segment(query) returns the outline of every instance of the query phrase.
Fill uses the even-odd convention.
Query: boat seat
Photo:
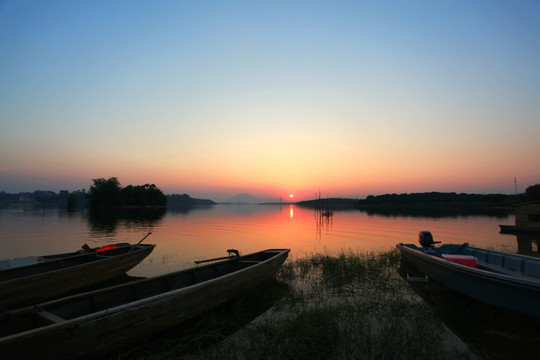
[[[491,264],[482,262],[478,262],[478,268],[500,274],[512,276],[520,278],[527,280],[531,280],[538,281],[539,276],[537,274],[535,277],[534,273],[527,268],[527,261],[525,264],[525,271],[521,272],[521,271],[512,270],[506,267],[494,266],[489,266],[493,264]],[[533,264],[536,265],[538,264]]]
[[[36,313],[39,317],[45,320],[51,324],[59,323],[65,321],[65,319],[61,317],[49,312],[45,310],[41,310]]]
[[[487,258],[487,262],[489,265],[493,265],[499,267],[503,267],[503,263],[504,255],[500,254],[489,253]]]
[[[487,252],[485,251],[477,250],[476,249],[472,255],[476,257],[481,261],[487,262]]]
[[[523,273],[526,275],[531,276],[536,278],[540,278],[540,263],[533,261],[525,261],[524,265],[524,269]]]
[[[505,267],[510,270],[520,272],[522,271],[522,265],[523,261],[519,258],[510,256],[506,256],[504,262]]]

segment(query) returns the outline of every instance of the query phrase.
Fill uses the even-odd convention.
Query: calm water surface
[[[0,258],[21,257],[78,250],[85,242],[91,246],[99,246],[117,242],[137,243],[147,232],[153,232],[144,242],[157,244],[154,252],[128,273],[132,276],[152,276],[195,266],[193,260],[225,256],[227,249],[236,248],[243,254],[269,248],[291,248],[291,259],[301,258],[317,252],[362,251],[392,250],[397,242],[416,243],[419,230],[431,230],[436,240],[445,243],[459,243],[468,242],[474,245],[506,251],[538,255],[539,238],[499,234],[499,224],[514,224],[514,215],[431,217],[370,215],[365,212],[355,211],[336,212],[329,218],[318,216],[313,210],[290,205],[218,205],[210,208],[198,209],[187,212],[162,212],[151,216],[124,216],[120,219],[104,217],[96,219],[85,211],[70,213],[57,209],[26,210],[20,209],[0,210]],[[453,321],[456,311],[465,308],[479,309],[474,305],[453,293],[453,301],[442,302],[451,297],[446,293],[434,305],[446,304],[444,314],[451,313],[450,318],[444,318],[454,332],[491,358],[505,358],[506,353],[514,354],[517,345],[528,358],[534,358],[536,351],[537,324],[530,325],[519,335],[525,339],[518,345],[506,339],[514,339],[514,330],[523,328],[523,319],[518,321],[519,327],[508,327],[507,322],[496,320],[496,326],[485,328],[494,319],[489,310],[486,317],[478,316],[463,322]],[[495,338],[491,334],[504,334]],[[469,310],[467,314],[477,314]]]
[[[168,212],[160,214],[152,220],[136,218],[105,221],[90,219],[86,211],[70,213],[57,209],[26,210],[20,209],[0,210],[0,258],[21,257],[78,250],[84,242],[93,247],[116,242],[136,242],[148,232],[153,232],[144,242],[157,244],[153,253],[128,274],[134,276],[151,276],[193,266],[193,260],[224,256],[227,249],[234,248],[243,253],[253,252],[268,248],[291,248],[291,258],[295,259],[318,252],[359,251],[375,251],[392,249],[397,242],[416,243],[419,230],[431,230],[436,241],[460,243],[467,242],[479,246],[488,247],[511,252],[518,252],[518,242],[516,236],[499,234],[499,224],[514,224],[514,215],[498,217],[483,216],[425,217],[369,215],[365,212],[355,211],[336,212],[331,218],[317,216],[313,210],[290,205],[217,205],[210,208],[197,209],[187,212]],[[537,249],[535,239],[528,239],[520,247]]]

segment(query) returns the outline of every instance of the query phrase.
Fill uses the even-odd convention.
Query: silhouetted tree
[[[67,210],[69,211],[73,211],[76,209],[77,203],[77,195],[74,193],[70,193],[67,197]]]
[[[535,184],[537,185],[533,185],[526,188],[526,195],[527,201],[533,201],[540,200],[540,184]]]
[[[87,195],[88,197],[88,204],[91,208],[104,207],[109,207],[118,206],[122,205],[122,200],[121,187],[119,182],[116,177],[112,177],[108,179],[101,178],[97,179],[93,179],[93,184],[90,189]]]
[[[157,188],[154,184],[146,184],[142,186],[135,186],[129,185],[122,189],[123,204],[129,206],[165,206],[167,201],[166,197],[161,190]]]
[[[135,186],[129,185],[122,189],[117,178],[113,177],[106,180],[103,178],[93,180],[93,184],[88,193],[88,204],[90,208],[116,207],[137,206],[156,206],[165,207],[167,199],[163,192],[153,184],[148,184]]]
[[[59,199],[58,194],[52,191],[48,191],[38,190],[32,193],[32,196],[34,200],[40,203],[46,204],[50,204],[58,202]]]

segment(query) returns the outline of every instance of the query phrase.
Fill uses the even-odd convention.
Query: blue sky
[[[441,191],[474,192],[512,192],[515,176],[524,187],[540,182],[539,144],[540,128],[540,3],[536,1],[400,1],[378,2],[349,1],[199,2],[161,1],[0,1],[0,192],[88,188],[93,178],[117,176],[123,184],[153,183],[166,191],[218,197],[245,191],[266,196],[281,196],[290,192],[312,194],[319,189],[339,196],[394,192]]]

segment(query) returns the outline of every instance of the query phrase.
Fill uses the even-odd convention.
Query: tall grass
[[[172,358],[207,359],[437,359],[468,359],[472,356],[466,348],[457,348],[448,343],[449,332],[435,314],[414,292],[403,278],[399,276],[400,255],[397,250],[378,253],[356,253],[351,251],[334,254],[315,254],[286,262],[276,277],[277,284],[286,284],[286,292],[279,291],[279,299],[273,300],[270,308],[266,308],[255,318],[245,322],[234,331],[214,337],[214,343],[194,341],[202,346],[197,348],[169,350],[151,354],[146,353],[145,358],[165,359]],[[268,304],[269,297],[268,288],[260,288],[261,294],[254,294],[248,301],[237,300],[235,310],[227,311],[227,324],[234,323],[236,318],[243,318],[258,301]],[[207,335],[215,331],[215,327],[209,326]]]

